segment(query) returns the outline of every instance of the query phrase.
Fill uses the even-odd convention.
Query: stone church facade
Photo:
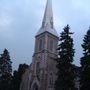
[[[47,0],[47,2],[45,10],[44,17],[43,19],[41,28],[40,28],[35,37],[35,47],[33,56],[32,60],[32,64],[31,62],[29,69],[27,69],[22,78],[22,82],[20,88],[20,90],[54,90],[54,85],[56,78],[56,64],[55,59],[57,56],[57,52],[56,52],[58,41],[58,35],[55,29],[54,30],[53,19],[52,5],[52,1],[51,0]]]

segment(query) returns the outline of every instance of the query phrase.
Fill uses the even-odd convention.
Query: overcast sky
[[[16,69],[20,63],[25,63],[30,64],[31,62],[34,49],[35,36],[41,25],[44,13],[46,2],[46,0],[0,0],[0,53],[2,53],[5,47],[6,48],[9,50],[12,62],[13,62],[13,69]],[[76,50],[75,59],[74,63],[77,65],[79,65],[79,60],[82,55],[82,49],[80,46],[82,42],[82,39],[88,29],[88,28],[90,24],[90,0],[52,0],[53,2],[53,7],[54,21],[54,25],[58,33],[59,34],[62,30],[62,29],[65,25],[69,24],[71,28],[71,31],[74,32],[73,38],[74,37],[75,48]]]

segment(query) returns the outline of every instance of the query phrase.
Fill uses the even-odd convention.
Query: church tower
[[[56,64],[55,59],[57,56],[57,52],[56,52],[58,41],[58,35],[55,29],[54,28],[53,19],[52,4],[52,0],[47,0],[47,2],[44,15],[41,27],[37,33],[35,37],[35,47],[33,56],[32,63],[29,68],[25,73],[23,76],[21,86],[21,90],[54,90],[54,85],[56,77]]]

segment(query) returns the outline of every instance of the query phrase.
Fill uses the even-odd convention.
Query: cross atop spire
[[[45,11],[43,20],[42,25],[42,27],[44,27],[48,25],[49,27],[53,28],[53,18],[52,5],[52,0],[47,0],[46,8]]]

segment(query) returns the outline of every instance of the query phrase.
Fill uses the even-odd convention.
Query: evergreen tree
[[[12,73],[11,75],[12,71],[12,66],[11,65],[12,63],[10,59],[9,53],[7,49],[5,49],[3,53],[2,55],[1,53],[0,62],[0,90],[10,90],[11,86],[10,86],[12,78]]]
[[[20,87],[22,76],[27,68],[30,67],[26,64],[20,64],[18,70],[17,71],[15,70],[13,74],[13,83],[12,81],[13,85],[13,89],[11,90],[20,90]]]
[[[76,90],[75,87],[74,81],[75,77],[72,63],[73,62],[74,52],[73,45],[74,47],[73,40],[71,37],[71,36],[73,33],[68,30],[70,29],[68,24],[64,29],[64,31],[60,34],[60,38],[59,41],[60,39],[60,44],[58,46],[58,50],[57,48],[58,54],[58,58],[56,59],[57,63],[56,67],[57,67],[58,70],[57,75],[57,79],[55,83],[55,90]]]
[[[84,90],[90,90],[90,27],[89,29],[84,37],[82,46],[83,50],[84,54],[83,52],[83,57],[81,59],[81,77],[80,82],[81,86],[80,84],[81,88],[79,89]]]

